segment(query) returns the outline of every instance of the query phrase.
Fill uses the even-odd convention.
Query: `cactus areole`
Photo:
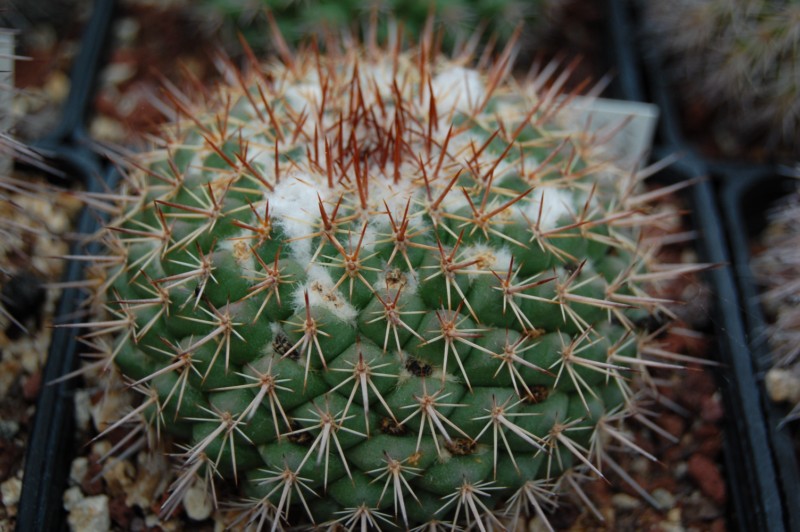
[[[238,493],[218,506],[230,525],[275,528],[337,524],[347,528],[407,529],[429,525],[503,528],[511,520],[551,510],[556,493],[577,486],[579,477],[601,477],[600,466],[613,462],[606,448],[630,443],[618,425],[638,404],[631,382],[645,372],[647,337],[634,325],[659,308],[645,286],[671,273],[651,270],[653,252],[640,232],[654,220],[634,177],[603,160],[595,137],[559,121],[561,80],[545,72],[520,82],[510,76],[510,51],[491,65],[473,69],[466,60],[441,58],[426,44],[406,52],[365,47],[327,53],[301,52],[245,72],[227,71],[228,84],[196,101],[176,95],[171,98],[181,117],[164,131],[159,144],[134,158],[117,202],[118,214],[103,234],[109,254],[99,260],[97,302],[108,316],[96,323],[93,336],[107,338],[106,357],[141,398],[117,424],[141,423],[174,458],[177,474],[163,510],[175,512],[187,487],[205,481],[210,493]]]

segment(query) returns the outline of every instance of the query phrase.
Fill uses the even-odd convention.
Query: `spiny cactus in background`
[[[640,405],[648,367],[674,367],[674,358],[637,325],[665,304],[648,290],[686,268],[655,264],[656,243],[642,235],[665,217],[647,208],[657,194],[639,191],[642,175],[623,172],[602,158],[603,140],[578,125],[561,123],[560,111],[571,103],[558,92],[568,73],[546,68],[522,82],[509,77],[514,47],[508,47],[492,64],[472,69],[468,57],[446,58],[436,52],[428,33],[419,47],[408,51],[371,45],[318,52],[305,49],[247,72],[227,71],[229,83],[197,100],[171,94],[181,119],[165,129],[158,147],[136,156],[116,201],[117,215],[101,236],[108,254],[97,257],[94,307],[99,314],[87,339],[99,352],[93,368],[105,370],[110,391],[117,368],[140,401],[106,429],[137,425],[125,442],[145,433],[151,449],[166,448],[176,462],[177,475],[163,509],[168,516],[179,507],[187,488],[201,481],[215,497],[223,482],[237,486],[241,499],[227,505],[230,526],[339,525],[349,528],[475,527],[501,529],[514,520],[553,510],[558,492],[575,491],[588,503],[578,479],[601,476],[603,466],[625,475],[609,453],[610,446],[648,454],[633,443],[620,424],[632,416],[649,424]]]
[[[752,260],[752,268],[758,283],[764,287],[761,300],[772,321],[768,328],[767,335],[772,352],[774,366],[766,374],[766,387],[771,398],[777,402],[788,402],[794,406],[787,417],[787,421],[800,418],[800,352],[798,348],[800,337],[800,312],[796,303],[800,295],[800,257],[797,252],[800,247],[800,192],[794,192],[770,213],[770,223],[763,235],[763,250]]]
[[[28,327],[35,324],[37,330],[41,325],[41,311],[46,301],[54,301],[55,291],[47,291],[44,286],[45,279],[55,281],[60,273],[62,262],[53,258],[67,252],[68,246],[64,239],[69,227],[69,217],[74,214],[81,203],[77,200],[71,200],[66,192],[47,183],[40,175],[24,176],[17,172],[0,175],[0,327],[9,338],[29,332]],[[7,157],[40,169],[44,172],[57,173],[55,169],[49,168],[36,153],[6,134],[0,134],[0,157]]]
[[[698,101],[718,111],[718,129],[728,137],[741,141],[757,135],[767,139],[768,149],[787,150],[795,155],[800,154],[800,30],[800,1],[735,0],[681,0],[673,2],[641,2],[644,13],[646,31],[650,37],[648,42],[661,51],[668,61],[669,68],[678,83],[675,91],[686,105]],[[741,148],[735,145],[737,155]]]
[[[433,2],[422,0],[403,1],[397,0],[376,0],[367,2],[356,0],[314,0],[304,1],[282,0],[206,0],[198,7],[206,19],[213,14],[222,15],[223,19],[217,21],[224,32],[242,31],[251,45],[257,48],[268,43],[269,30],[264,17],[267,11],[271,12],[281,33],[289,43],[297,43],[314,36],[324,42],[329,34],[339,35],[344,31],[367,27],[373,15],[379,15],[378,33],[381,38],[386,37],[392,25],[401,24],[404,31],[412,41],[416,41],[422,33],[428,19],[432,14],[436,30],[441,30],[445,45],[450,49],[458,42],[464,42],[472,36],[476,28],[480,28],[485,37],[495,39],[502,45],[510,39],[516,27],[523,21],[531,28],[546,16],[545,10],[551,3],[545,0],[527,1],[515,0],[440,0]]]

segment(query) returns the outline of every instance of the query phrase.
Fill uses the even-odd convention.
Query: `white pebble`
[[[69,511],[68,522],[71,530],[83,532],[105,532],[110,530],[111,522],[108,501],[108,497],[104,495],[99,495],[81,499],[75,503]]]
[[[76,424],[79,429],[86,432],[90,427],[91,415],[91,402],[89,390],[84,389],[78,389],[74,395],[74,407]]]
[[[667,510],[673,508],[675,505],[676,500],[674,495],[667,490],[663,488],[657,488],[652,493],[653,498],[657,501],[659,505],[662,510]]]
[[[213,504],[204,483],[198,479],[187,490],[182,500],[184,508],[188,517],[195,521],[202,521],[208,518],[213,513]]]
[[[74,486],[69,488],[64,492],[63,497],[63,506],[65,510],[70,511],[77,504],[82,500],[84,496],[79,486]]]
[[[632,510],[637,508],[641,506],[641,501],[637,498],[633,496],[623,493],[619,493],[612,496],[612,502],[613,506],[621,510]]]
[[[659,523],[659,529],[663,532],[685,532],[685,529],[680,522],[667,521],[665,522]]]
[[[790,370],[779,368],[772,368],[766,373],[765,383],[768,393],[772,401],[777,402],[789,401],[793,403],[800,402],[800,378],[797,374]]]
[[[18,503],[20,496],[22,484],[21,479],[13,477],[0,484],[0,498],[3,504],[6,508],[14,506]]]
[[[4,439],[9,440],[13,439],[19,431],[20,428],[19,423],[13,420],[0,420],[0,438]]]
[[[549,523],[545,523],[538,515],[528,521],[528,532],[545,532],[553,529],[547,524]]]
[[[80,485],[86,475],[88,471],[88,458],[84,457],[77,457],[72,463],[70,469],[70,482],[76,485]]]

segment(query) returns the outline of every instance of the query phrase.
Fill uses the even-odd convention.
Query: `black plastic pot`
[[[74,328],[55,328],[42,377],[43,384],[38,400],[25,459],[25,468],[17,518],[17,530],[21,532],[37,531],[48,532],[67,529],[62,500],[74,450],[74,408],[73,393],[76,386],[76,379],[53,382],[77,368],[79,345]],[[68,180],[79,183],[89,192],[103,192],[114,177],[114,171],[106,161],[93,150],[85,128],[96,79],[107,51],[116,0],[97,0],[77,58],[71,73],[71,88],[60,123],[52,135],[33,147],[46,158],[48,163],[62,170]],[[62,293],[56,312],[56,325],[66,317],[75,315],[84,296],[78,288],[67,288]],[[75,229],[78,234],[91,234],[98,229],[99,219],[96,213],[83,209]],[[84,262],[67,261],[62,279],[69,284],[83,279]],[[73,255],[92,252],[91,246],[76,242],[69,251]]]
[[[683,179],[702,179],[689,190],[694,226],[698,233],[697,248],[701,261],[719,265],[706,274],[716,300],[713,315],[721,365],[717,374],[726,414],[724,448],[724,461],[729,498],[728,525],[730,529],[743,531],[764,530],[774,531],[800,530],[797,514],[800,510],[797,468],[783,462],[786,444],[775,439],[774,424],[765,404],[763,390],[763,360],[752,341],[759,335],[741,312],[753,303],[752,294],[741,291],[740,252],[734,240],[741,232],[741,224],[735,226],[730,218],[727,198],[723,197],[726,218],[722,219],[716,185],[718,178],[727,177],[728,187],[738,182],[740,177],[724,172],[726,168],[742,168],[738,163],[722,164],[705,159],[683,139],[678,115],[667,77],[662,71],[659,59],[637,34],[634,3],[607,0],[609,29],[618,71],[614,89],[618,97],[638,101],[649,101],[659,106],[661,114],[654,155],[656,160],[672,154],[680,154],[680,161],[667,172]],[[760,166],[749,169],[756,173],[770,173],[770,168]]]

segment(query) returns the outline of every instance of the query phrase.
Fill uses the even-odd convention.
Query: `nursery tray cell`
[[[764,383],[765,376],[772,363],[766,330],[767,320],[759,300],[759,289],[750,266],[752,244],[766,227],[768,212],[777,201],[796,190],[798,180],[778,175],[775,168],[767,166],[737,167],[733,165],[718,165],[715,171],[725,177],[721,184],[720,196],[731,249],[732,263],[741,297],[741,312],[746,328],[745,332],[746,346],[752,357],[755,377],[760,391],[760,405],[765,413],[771,454],[777,466],[777,478],[784,503],[784,509],[788,530],[800,530],[800,473],[792,424],[782,425],[782,421],[788,413],[788,409],[769,400]]]
[[[75,379],[56,380],[77,368],[79,345],[74,328],[58,328],[54,330],[42,379],[42,384],[25,459],[25,470],[17,517],[17,530],[21,532],[37,531],[48,532],[66,529],[62,499],[74,450],[73,393],[77,384]],[[116,174],[93,149],[84,127],[97,77],[107,50],[116,1],[112,0],[97,0],[71,74],[72,85],[59,125],[50,136],[34,146],[50,164],[62,170],[69,180],[79,183],[87,192],[105,192]],[[61,295],[56,312],[56,325],[73,320],[79,310],[84,295],[79,288],[66,288]],[[74,230],[79,234],[90,234],[98,230],[100,221],[96,213],[84,208]],[[65,266],[62,282],[75,283],[83,279],[85,262],[68,261]],[[69,252],[75,255],[93,251],[77,242]]]
[[[777,530],[799,530],[797,518],[789,514],[800,511],[800,492],[796,467],[786,476],[783,463],[775,448],[773,423],[765,409],[758,362],[762,357],[752,350],[753,329],[741,310],[749,306],[748,297],[741,289],[738,252],[732,240],[729,248],[728,235],[736,235],[737,229],[731,221],[726,203],[725,218],[721,215],[718,195],[712,179],[720,165],[707,160],[692,148],[683,138],[674,98],[658,57],[640,39],[634,3],[609,0],[607,4],[609,41],[613,47],[618,80],[612,87],[618,97],[658,104],[661,115],[653,156],[654,161],[677,154],[678,160],[664,174],[668,180],[697,180],[689,190],[693,223],[698,235],[697,246],[701,261],[716,264],[707,274],[714,293],[715,305],[712,316],[719,349],[718,381],[724,400],[726,415],[724,456],[729,495],[729,526],[731,530]]]

